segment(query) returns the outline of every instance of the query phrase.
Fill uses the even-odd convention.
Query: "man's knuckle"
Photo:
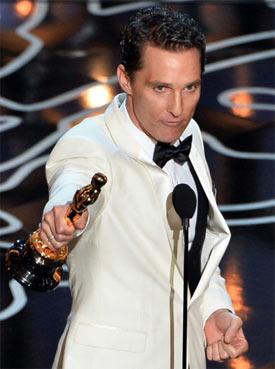
[[[56,229],[57,233],[62,234],[64,234],[68,233],[68,228],[65,222],[63,220],[61,221],[56,224]]]
[[[63,241],[63,239],[62,235],[58,234],[55,235],[55,240],[59,242]]]
[[[40,232],[40,237],[43,242],[45,242],[47,239],[45,232],[42,230]]]
[[[44,221],[45,222],[49,222],[51,215],[50,217],[50,213],[46,213],[44,216],[43,222]]]
[[[53,210],[54,214],[56,214],[58,212],[59,206],[55,205],[52,210]]]
[[[243,323],[242,319],[238,316],[236,316],[235,319],[236,323],[241,326],[243,325]]]

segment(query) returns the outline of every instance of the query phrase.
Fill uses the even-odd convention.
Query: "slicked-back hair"
[[[142,53],[145,45],[155,46],[170,51],[178,51],[192,48],[196,48],[200,51],[201,57],[201,71],[204,72],[205,60],[205,50],[206,44],[204,35],[200,29],[197,22],[189,15],[167,7],[154,6],[140,10],[130,19],[128,24],[123,31],[120,46],[120,63],[124,65],[126,72],[130,78],[133,78],[135,72],[142,68]]]

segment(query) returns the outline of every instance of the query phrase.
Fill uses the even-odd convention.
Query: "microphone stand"
[[[187,369],[187,314],[188,282],[188,254],[189,232],[189,220],[188,218],[184,218],[183,220],[182,218],[182,223],[184,235],[184,249],[183,282],[183,341],[182,362],[182,369]]]
[[[189,239],[188,235],[189,225],[189,219],[193,217],[195,210],[197,202],[195,192],[186,184],[179,184],[173,189],[172,200],[173,204],[176,211],[180,217],[182,221],[183,230],[184,234],[184,249],[183,256],[184,254],[183,271],[183,324],[182,365],[182,369],[187,369],[187,328],[188,324],[187,319],[187,309],[188,287],[189,274],[188,261],[189,255],[188,244]]]

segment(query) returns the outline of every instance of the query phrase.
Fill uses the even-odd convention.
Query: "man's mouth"
[[[182,124],[182,121],[163,121],[164,124],[170,126],[178,126]]]

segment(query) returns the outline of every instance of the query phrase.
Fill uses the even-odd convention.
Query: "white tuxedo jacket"
[[[68,260],[70,285],[72,296],[72,307],[65,330],[60,340],[53,367],[67,369],[181,369],[183,300],[182,255],[182,231],[175,230],[169,221],[171,209],[168,197],[172,190],[168,175],[155,164],[139,157],[140,147],[129,134],[118,106],[126,96],[122,94],[116,97],[103,115],[86,119],[63,135],[51,154],[46,168],[51,197],[44,211],[50,210],[54,205],[70,202],[77,189],[89,183],[94,172],[103,172],[109,178],[96,203],[89,207],[90,216],[89,223],[82,235],[72,244]],[[217,206],[212,191],[211,180],[205,158],[201,134],[196,122],[192,120],[189,124],[195,129],[190,158],[208,198],[210,207],[206,236],[202,251],[203,274],[196,290],[188,304],[188,358],[191,369],[205,369],[205,361],[203,324],[211,313],[220,308],[233,309],[218,267],[229,240],[229,230]]]

